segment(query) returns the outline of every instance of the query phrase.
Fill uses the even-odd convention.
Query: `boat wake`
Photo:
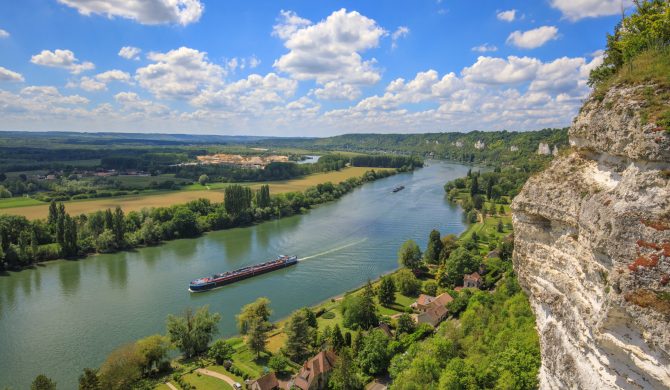
[[[299,262],[300,262],[325,255],[342,250],[343,249],[365,242],[368,238],[367,237],[360,240],[328,250],[320,253],[305,257],[299,258]]]

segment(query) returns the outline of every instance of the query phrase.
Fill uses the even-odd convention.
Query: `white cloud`
[[[557,39],[558,35],[558,29],[553,26],[543,26],[541,27],[523,32],[517,30],[510,34],[506,42],[522,49],[532,49],[540,47],[551,40]]]
[[[281,77],[273,73],[263,76],[256,74],[251,74],[245,79],[241,79],[235,82],[225,85],[218,89],[212,88],[206,90],[191,100],[191,104],[197,107],[205,107],[209,109],[222,109],[240,112],[255,112],[259,113],[268,107],[280,104],[284,104],[287,99],[294,95],[297,88],[297,81],[290,79]]]
[[[133,60],[139,60],[139,54],[141,53],[141,49],[136,47],[130,46],[123,46],[118,53],[119,56],[126,59]]]
[[[397,42],[399,39],[404,37],[408,35],[410,31],[408,27],[404,26],[400,26],[391,34],[392,42],[392,49],[398,48],[397,47]]]
[[[375,21],[364,16],[355,11],[351,12],[342,9],[333,13],[325,19],[315,24],[307,25],[307,21],[290,12],[282,12],[283,19],[274,29],[274,34],[282,39],[289,52],[275,61],[273,66],[278,70],[289,74],[299,80],[315,80],[319,83],[324,84],[330,81],[338,81],[351,84],[373,84],[379,81],[381,77],[378,70],[374,67],[375,59],[363,60],[360,53],[378,46],[380,38],[386,34],[385,30],[377,25]]]
[[[330,81],[321,88],[315,89],[313,92],[316,97],[322,100],[354,100],[360,97],[362,91],[358,87],[350,84],[346,84],[336,81]]]
[[[242,58],[234,57],[230,59],[225,59],[225,69],[233,73],[238,69],[243,70],[248,68],[253,69],[259,66],[261,62],[256,56],[252,56],[247,58]]]
[[[479,45],[472,48],[471,50],[477,52],[483,53],[488,52],[494,52],[498,50],[497,46],[491,44],[485,43],[480,45]]]
[[[300,29],[301,29],[312,24],[310,20],[299,17],[294,11],[280,10],[280,18],[278,18],[279,23],[273,26],[273,31],[272,35],[276,36],[283,40],[287,40],[295,33]]]
[[[261,62],[262,61],[255,56],[253,56],[249,58],[248,63],[249,68],[253,69],[259,66]]]
[[[95,65],[92,63],[87,61],[82,63],[81,64],[72,51],[57,49],[55,51],[43,50],[42,52],[31,57],[31,62],[38,65],[67,69],[73,74],[78,74],[82,72],[94,69]]]
[[[532,80],[535,76],[541,65],[541,61],[534,58],[510,56],[506,59],[480,56],[475,64],[469,67],[463,68],[462,74],[465,80],[473,83],[493,85],[502,84],[516,84],[526,82]]]
[[[10,35],[6,30],[2,29],[0,29],[0,39],[8,38]]]
[[[139,95],[133,92],[120,92],[114,96],[115,101],[121,106],[122,111],[129,113],[133,113],[137,116],[142,117],[143,115],[160,116],[167,116],[172,112],[167,106],[153,102],[149,100],[144,100],[139,97]]]
[[[164,53],[149,53],[148,58],[156,63],[137,69],[135,78],[143,88],[147,89],[158,98],[168,98],[185,99],[194,97],[204,90],[221,85],[223,82],[222,78],[225,74],[225,70],[220,66],[209,62],[205,52],[185,47],[177,49]]]
[[[23,82],[24,80],[23,76],[19,73],[10,70],[1,66],[0,67],[0,82],[4,81],[19,82]]]
[[[621,13],[622,7],[627,8],[629,7],[634,3],[630,0],[551,0],[551,6],[559,10],[565,18],[574,21],[585,18],[590,18],[604,16],[616,15]]]
[[[502,21],[511,22],[515,20],[516,16],[516,11],[517,10],[513,9],[512,10],[508,10],[499,12],[496,14],[497,19]]]
[[[78,86],[82,89],[89,92],[102,91],[107,89],[106,84],[104,83],[88,77],[83,77],[80,81]],[[76,85],[70,84],[67,86],[73,87]]]
[[[131,81],[131,77],[129,73],[118,70],[110,70],[99,74],[95,76],[98,81],[105,83],[109,83],[114,81],[128,83]]]
[[[76,9],[79,13],[87,16],[93,14],[98,14],[105,15],[110,18],[119,17],[134,20],[142,24],[152,25],[161,24],[174,24],[187,25],[198,21],[204,10],[204,5],[198,0],[58,0],[60,3]]]
[[[68,82],[66,87],[71,88],[80,88],[86,91],[94,92],[107,90],[107,84],[116,81],[116,82],[131,83],[131,77],[129,73],[118,70],[110,70],[96,75],[95,77],[83,77],[77,82]]]

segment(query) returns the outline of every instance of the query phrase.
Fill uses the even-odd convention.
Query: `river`
[[[159,246],[115,254],[101,255],[78,261],[55,261],[32,269],[0,276],[0,388],[26,389],[36,375],[43,373],[56,381],[61,389],[76,388],[77,379],[83,368],[99,366],[110,351],[123,344],[152,334],[165,332],[165,319],[168,314],[182,312],[185,308],[206,305],[223,316],[219,329],[222,337],[236,334],[234,318],[242,306],[263,295],[270,299],[274,320],[283,318],[298,308],[315,304],[354,288],[397,267],[396,252],[404,240],[415,239],[424,249],[430,229],[437,228],[444,234],[458,234],[465,229],[461,211],[447,201],[442,187],[445,182],[466,175],[468,166],[428,160],[427,166],[412,173],[404,173],[363,185],[339,200],[317,207],[305,214],[248,227],[209,233],[200,238],[171,241]],[[206,293],[192,294],[187,291],[188,281],[198,277],[272,259],[279,254],[295,254],[304,259],[298,265],[250,279]],[[397,185],[405,185],[405,189],[397,193],[390,193]]]

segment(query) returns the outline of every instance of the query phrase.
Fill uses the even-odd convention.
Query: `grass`
[[[199,390],[224,390],[231,389],[233,388],[224,381],[220,379],[205,375],[194,372],[183,376],[184,381],[193,386]]]
[[[177,204],[181,204],[202,198],[208,199],[215,203],[223,201],[223,189],[228,183],[216,183],[211,185],[209,190],[199,184],[188,186],[187,190],[173,191],[158,191],[140,194],[112,198],[92,199],[64,202],[67,211],[73,215],[85,214],[119,206],[126,212],[137,211],[147,207],[167,207]],[[303,191],[309,187],[329,181],[336,183],[352,177],[359,177],[372,168],[356,167],[351,167],[336,171],[310,175],[303,178],[262,183],[241,183],[257,189],[261,184],[270,184],[272,194],[296,191]],[[47,218],[48,212],[48,204],[34,200],[33,204],[9,205],[2,207],[2,201],[0,201],[0,207],[3,213],[24,216],[29,219]]]
[[[40,201],[31,198],[25,197],[16,197],[12,198],[6,198],[0,199],[0,209],[13,208],[38,205],[43,205],[44,203]]]
[[[642,94],[647,104],[641,109],[640,113],[643,123],[653,122],[664,128],[666,132],[670,132],[670,97],[670,48],[651,49],[637,55],[630,63],[625,65],[610,78],[596,85],[594,95],[597,99],[602,100],[607,92],[616,85],[630,85],[655,84],[657,88],[645,89]]]

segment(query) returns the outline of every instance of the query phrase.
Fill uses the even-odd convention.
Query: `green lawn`
[[[193,386],[199,390],[224,390],[233,389],[230,385],[223,380],[195,372],[193,373],[184,375],[183,378],[185,382]]]
[[[31,206],[44,204],[45,203],[31,198],[25,197],[14,197],[12,198],[6,198],[0,199],[0,209],[7,208],[22,207],[27,206]]]
[[[226,375],[233,379],[237,382],[240,383],[244,383],[244,379],[243,378],[233,374],[226,370],[224,366],[213,365],[211,366],[206,367],[206,369]]]
[[[267,364],[270,354],[263,354],[257,359],[255,354],[250,351],[242,338],[234,338],[229,340],[230,344],[235,348],[235,352],[232,357],[234,366],[240,369],[252,378],[256,378],[262,375]]]

